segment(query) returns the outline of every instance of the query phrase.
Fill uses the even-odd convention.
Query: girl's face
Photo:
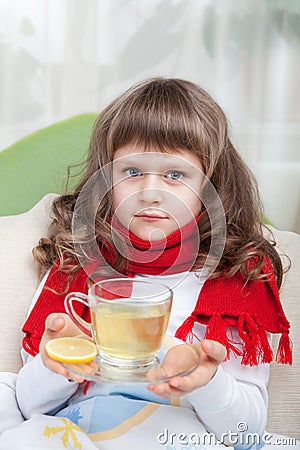
[[[132,143],[118,149],[115,153],[113,160],[113,204],[114,214],[120,223],[141,239],[152,241],[162,239],[181,227],[192,221],[199,214],[201,207],[200,192],[204,178],[202,165],[198,156],[186,150],[181,149],[172,153],[162,153],[158,151],[144,151]]]

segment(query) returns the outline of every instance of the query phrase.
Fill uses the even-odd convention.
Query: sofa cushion
[[[32,248],[37,245],[39,238],[46,235],[50,219],[49,211],[52,201],[58,194],[48,194],[28,212],[13,216],[0,217],[0,237],[1,247],[0,270],[0,298],[1,304],[0,327],[1,331],[0,350],[0,371],[6,371],[17,372],[21,366],[20,350],[21,346],[22,334],[21,329],[31,301],[38,284],[38,268],[32,257]]]
[[[27,313],[28,308],[38,284],[38,276],[37,267],[32,257],[32,249],[38,242],[39,238],[46,235],[50,220],[49,212],[52,201],[58,194],[48,194],[33,208],[27,212],[16,216],[0,217],[0,235],[2,255],[0,259],[0,296],[1,306],[0,325],[1,329],[0,352],[0,371],[6,371],[17,372],[21,366],[20,351],[22,336],[21,328]],[[291,336],[294,346],[294,363],[292,367],[279,365],[273,362],[271,369],[271,376],[269,386],[269,407],[268,432],[300,438],[299,424],[300,388],[299,376],[300,370],[300,316],[299,290],[300,280],[300,235],[290,232],[280,231],[270,227],[277,243],[277,248],[286,266],[287,260],[284,254],[288,255],[291,260],[291,269],[285,274],[281,294],[282,302],[287,316],[291,322]],[[274,349],[277,348],[277,341],[274,337]]]
[[[268,227],[273,231],[276,243],[276,247],[282,259],[284,266],[287,266],[289,257],[291,266],[289,270],[285,273],[280,293],[281,300],[286,314],[291,324],[291,330],[290,335],[293,342],[293,366],[284,366],[273,362],[271,368],[271,373],[268,390],[269,394],[269,411],[267,428],[269,432],[278,433],[300,439],[300,380],[299,376],[300,372],[300,271],[300,235],[292,232],[281,231]],[[273,349],[276,351],[278,340],[278,336],[273,338]]]

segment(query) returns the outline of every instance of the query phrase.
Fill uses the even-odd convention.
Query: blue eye
[[[142,174],[141,170],[138,169],[134,167],[130,167],[132,168],[128,168],[123,171],[130,177],[137,177],[142,175]]]
[[[169,171],[166,175],[166,177],[172,180],[173,181],[180,181],[184,175],[182,172],[175,170],[171,170],[173,171]]]

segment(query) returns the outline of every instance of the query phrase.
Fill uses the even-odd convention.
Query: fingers
[[[64,313],[52,313],[47,317],[45,325],[45,329],[48,334],[50,338],[73,336],[81,333],[81,332],[68,315]]]
[[[45,323],[45,331],[42,338],[40,345],[40,352],[43,363],[48,369],[67,378],[75,381],[80,382],[85,381],[83,377],[70,372],[69,370],[60,363],[52,359],[47,353],[45,348],[48,341],[55,338],[65,337],[78,335],[80,331],[73,322],[67,314],[61,313],[53,313],[48,316]]]
[[[205,365],[201,365],[196,369],[189,375],[180,377],[181,376],[177,376],[172,378],[167,382],[154,384],[147,386],[147,389],[153,392],[160,397],[164,399],[171,397],[178,397],[186,394],[208,383],[212,376],[212,372],[211,368]]]
[[[51,333],[54,333],[59,331],[63,329],[66,323],[66,314],[52,313],[46,318],[45,329],[47,331]]]
[[[50,358],[48,358],[47,363],[47,368],[52,371],[68,379],[76,382],[81,383],[85,381],[85,378],[72,372],[65,367],[60,363]]]
[[[193,349],[197,352],[200,358],[200,364],[193,372],[186,376],[175,376],[167,382],[154,384],[146,388],[162,398],[165,399],[171,396],[176,397],[183,395],[207,384],[214,377],[219,365],[223,362],[227,355],[227,351],[225,347],[217,341],[209,340],[205,340],[200,343],[192,345]],[[172,353],[167,354],[161,366],[158,370],[163,368],[165,373],[174,373],[174,365],[178,364],[185,358],[186,354],[187,348],[183,346],[177,346],[176,358],[171,358]],[[154,381],[155,383],[154,377],[148,381]]]
[[[206,357],[218,364],[219,364],[224,361],[225,357],[226,359],[227,352],[226,348],[220,343],[216,341],[206,339],[202,341],[201,346],[201,350],[205,353]]]

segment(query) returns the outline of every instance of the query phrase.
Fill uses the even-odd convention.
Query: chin
[[[149,229],[145,229],[145,226],[144,229],[134,230],[129,230],[139,238],[146,241],[158,241],[164,239],[174,231],[172,230],[166,230],[155,228]]]

